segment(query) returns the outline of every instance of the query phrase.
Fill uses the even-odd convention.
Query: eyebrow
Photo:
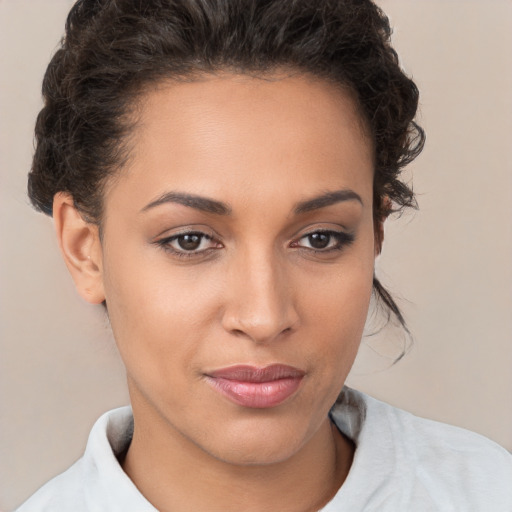
[[[231,214],[231,208],[225,203],[197,195],[177,192],[168,192],[159,197],[144,207],[140,212],[143,212],[160,205],[167,203],[175,203],[217,215],[227,215]]]
[[[221,215],[230,215],[232,211],[230,207],[225,203],[202,196],[192,194],[176,192],[169,192],[162,195],[141,209],[141,213],[163,204],[170,203],[176,203],[212,214]],[[363,205],[361,197],[355,192],[349,189],[343,189],[338,191],[328,192],[314,198],[297,203],[294,209],[294,214],[297,215],[327,207],[340,202],[356,200]]]
[[[340,202],[355,200],[364,206],[362,199],[357,193],[349,189],[343,189],[337,191],[329,192],[314,198],[300,202],[295,207],[294,212],[296,215],[319,209],[327,207]]]

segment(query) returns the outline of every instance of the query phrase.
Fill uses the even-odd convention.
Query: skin
[[[225,73],[190,83],[164,83],[144,95],[138,121],[132,136],[130,162],[106,188],[102,241],[96,226],[83,221],[67,193],[55,195],[54,217],[61,250],[80,294],[92,304],[106,300],[113,332],[126,369],[135,422],[134,437],[122,466],[146,498],[160,511],[316,511],[334,495],[347,476],[355,447],[331,425],[328,415],[355,358],[367,314],[377,247],[372,205],[373,160],[372,147],[350,94],[334,85],[305,75],[277,76],[270,80]],[[257,367],[278,363],[294,366],[306,373],[297,391],[277,407],[255,409],[236,405],[207,384],[206,373],[243,362]],[[230,214],[213,213],[172,201],[157,201],[170,192],[198,196],[224,203]],[[350,191],[360,198],[342,200],[297,213],[297,204],[337,191]],[[186,232],[205,232],[198,249],[185,254],[176,235]],[[331,233],[326,249],[314,250],[309,234],[323,231],[344,233],[341,246]]]

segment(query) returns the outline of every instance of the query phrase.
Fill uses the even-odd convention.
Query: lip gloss
[[[239,365],[221,369],[207,374],[207,382],[217,391],[234,403],[243,407],[256,408],[269,408],[278,406],[295,393],[299,387],[305,372],[286,365],[274,364],[263,368],[259,368],[247,365]]]

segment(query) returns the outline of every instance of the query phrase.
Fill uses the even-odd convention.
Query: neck
[[[278,510],[282,512],[311,512],[322,508],[335,494],[347,476],[352,460],[354,449],[353,443],[341,435],[327,417],[316,433],[300,450],[285,461],[263,465],[235,465],[214,457],[176,431],[156,414],[153,418],[147,409],[139,410],[134,406],[134,435],[125,459],[122,463],[124,470],[144,496],[161,512],[183,512],[193,510],[197,512],[262,512]]]

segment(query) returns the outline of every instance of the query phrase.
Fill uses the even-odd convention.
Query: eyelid
[[[154,241],[165,238],[170,238],[174,236],[187,235],[185,234],[198,233],[203,234],[212,238],[218,238],[220,237],[212,228],[207,225],[201,224],[200,223],[196,224],[185,224],[177,226],[172,227],[168,227],[164,230],[158,232],[154,237]]]
[[[159,236],[153,243],[155,244],[165,251],[177,257],[186,258],[200,257],[209,253],[213,250],[219,249],[222,244],[219,240],[219,237],[210,231],[204,228],[195,228],[191,226],[188,226],[166,236]],[[205,239],[210,240],[218,247],[208,247],[204,249],[187,251],[178,249],[172,246],[171,243],[181,237],[186,236],[187,235],[197,235],[202,237]]]
[[[315,228],[317,229],[312,229],[305,233],[297,237],[296,236],[289,246],[315,253],[328,253],[332,251],[340,251],[352,244],[355,240],[355,236],[353,233],[342,230],[338,230],[331,228]],[[298,244],[301,240],[317,233],[327,234],[335,238],[337,240],[336,245],[321,249],[316,249],[312,247],[304,247]]]
[[[220,236],[216,235],[212,230],[205,227],[188,226],[184,226],[177,231],[169,233],[167,236],[159,236],[153,243],[165,251],[179,258],[199,258],[204,257],[219,249],[225,247],[220,240]],[[309,226],[308,230],[295,237],[288,245],[290,248],[302,250],[309,253],[318,254],[326,254],[337,251],[341,251],[351,244],[355,241],[355,237],[354,233],[346,231],[338,225],[338,228],[314,226]],[[175,248],[170,244],[179,238],[188,235],[197,235],[211,241],[212,245],[208,247],[198,250],[194,249],[190,250]],[[323,248],[306,247],[300,244],[300,241],[312,235],[318,233],[326,234],[334,238],[336,243],[332,246],[330,240],[327,247]]]

